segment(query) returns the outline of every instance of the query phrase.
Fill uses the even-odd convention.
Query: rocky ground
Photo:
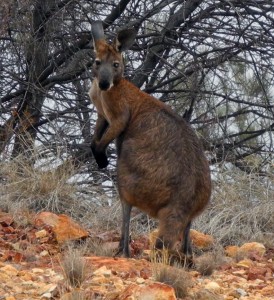
[[[274,299],[274,247],[266,249],[262,244],[256,243],[245,244],[241,247],[231,246],[224,250],[226,254],[213,272],[207,272],[201,265],[202,259],[197,257],[197,265],[200,259],[200,268],[187,270],[175,266],[166,267],[173,280],[163,283],[156,280],[161,278],[157,273],[161,264],[154,263],[140,257],[141,252],[148,253],[148,240],[145,236],[132,242],[132,251],[135,258],[129,259],[98,256],[90,254],[83,257],[77,257],[78,261],[84,261],[84,274],[73,274],[73,270],[69,275],[63,264],[64,256],[69,255],[64,246],[70,240],[78,241],[97,238],[101,240],[101,245],[117,246],[117,236],[108,233],[98,234],[86,231],[68,217],[45,212],[36,215],[28,213],[16,215],[0,212],[0,299],[10,300],[25,299],[56,299],[69,300],[76,299],[141,300],[170,300],[174,299],[195,300],[232,300],[236,299],[247,300],[261,300]],[[192,239],[195,246],[201,249],[206,248],[212,243],[212,238],[192,230]],[[214,255],[209,252],[204,255],[204,265],[214,263]],[[71,278],[78,276],[79,281],[75,283]]]

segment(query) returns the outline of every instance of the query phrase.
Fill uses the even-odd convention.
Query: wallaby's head
[[[92,33],[94,48],[96,56],[93,66],[93,73],[94,77],[98,80],[98,85],[101,90],[106,91],[110,89],[113,85],[117,84],[123,75],[124,67],[122,55],[122,52],[130,48],[133,43],[135,39],[136,33],[134,29],[129,29],[121,30],[117,35],[112,44],[108,44],[105,39],[104,33],[103,26],[101,21],[95,21],[92,26]]]

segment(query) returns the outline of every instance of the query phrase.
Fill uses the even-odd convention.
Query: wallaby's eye
[[[95,61],[96,66],[100,66],[101,62],[101,60],[97,59]]]
[[[114,62],[113,65],[114,68],[118,68],[119,66],[119,62]]]

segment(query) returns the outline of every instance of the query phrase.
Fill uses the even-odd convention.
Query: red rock
[[[193,229],[191,229],[190,232],[190,238],[194,246],[198,248],[198,249],[202,249],[204,250],[209,248],[213,246],[214,240],[212,236],[208,235],[205,234],[197,231]]]
[[[23,259],[24,257],[22,253],[21,253],[18,252],[14,254],[13,260],[16,264],[20,263]]]
[[[86,257],[86,262],[92,266],[92,268],[99,268],[103,266],[106,266],[113,271],[114,271],[115,274],[119,274],[122,278],[124,274],[127,279],[131,273],[135,273],[138,277],[142,277],[140,275],[142,269],[146,268],[148,271],[148,273],[150,269],[151,271],[150,264],[147,260],[140,259],[136,260],[134,259],[118,258],[106,257],[93,256],[89,257]],[[150,270],[150,275],[148,276],[151,276],[151,272]]]
[[[45,229],[41,229],[43,230],[40,230],[36,232],[35,233],[36,238],[43,238],[47,236],[48,234],[48,233]]]
[[[273,296],[274,294],[274,286],[268,286],[264,287],[261,291],[261,294],[264,296]]]
[[[151,269],[145,268],[144,268],[140,270],[140,277],[144,279],[148,279],[151,275]]]
[[[248,257],[253,256],[257,256],[261,257],[265,254],[266,250],[265,246],[263,244],[255,242],[250,242],[252,243],[246,243],[242,245],[239,249],[239,253],[240,255],[244,255]]]
[[[225,248],[225,252],[227,256],[234,258],[236,257],[236,256],[249,258],[253,260],[254,261],[260,261],[265,253],[266,251],[266,249],[263,244],[255,242],[250,242],[252,243],[246,243],[241,246],[242,247],[232,246],[228,246]]]
[[[57,225],[58,223],[58,215],[55,214],[50,212],[41,212],[35,217],[34,224],[38,227],[42,227],[46,225],[53,227]]]
[[[11,265],[5,265],[5,266],[0,268],[0,271],[5,273],[6,274],[11,277],[16,276],[17,276],[18,272],[18,270],[14,267]]]
[[[122,292],[117,300],[141,300],[145,299],[156,300],[176,300],[176,298],[175,293],[173,288],[167,285],[160,283],[155,283],[145,286],[140,286],[133,284],[127,287],[124,292]]]
[[[228,246],[225,248],[225,252],[227,256],[232,257],[236,257],[238,253],[239,249],[239,247],[235,246]]]
[[[265,278],[264,277],[267,272],[267,269],[266,268],[258,267],[250,267],[248,271],[247,278],[247,280],[254,280],[258,279],[265,280]]]
[[[4,226],[10,226],[14,221],[13,217],[9,214],[8,213],[0,212],[0,224]]]
[[[57,215],[53,213],[47,212],[41,212],[36,216],[35,221],[35,225],[39,227],[44,225],[49,226],[51,226],[54,233],[56,237],[57,242],[59,243],[63,243],[67,241],[76,240],[86,238],[89,236],[88,232],[82,228],[82,227],[67,216],[62,214],[61,215]]]
[[[15,232],[15,229],[13,227],[9,226],[5,227],[2,227],[2,231],[6,234],[10,234]]]

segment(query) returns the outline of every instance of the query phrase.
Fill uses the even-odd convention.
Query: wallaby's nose
[[[100,89],[105,91],[109,89],[110,85],[109,81],[105,80],[101,80],[99,83],[99,87]]]

